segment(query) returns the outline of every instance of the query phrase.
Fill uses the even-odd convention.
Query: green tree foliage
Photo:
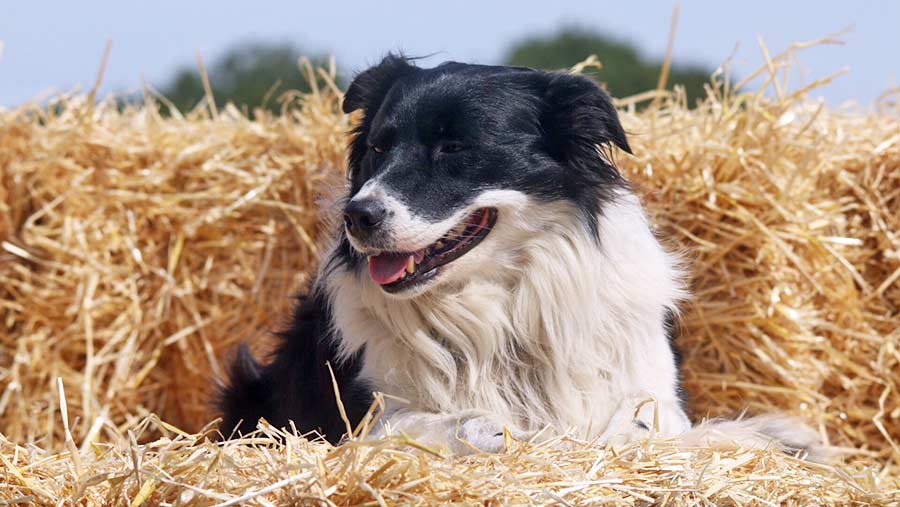
[[[505,64],[555,70],[568,68],[592,55],[596,55],[603,64],[603,69],[588,69],[607,89],[610,94],[617,97],[624,97],[656,88],[662,67],[662,62],[647,59],[633,46],[587,29],[577,28],[565,28],[553,35],[531,37],[513,46],[505,60]],[[696,99],[705,96],[704,86],[709,80],[712,70],[692,65],[683,66],[673,62],[666,86],[670,89],[674,83],[685,87],[690,105],[694,104]]]
[[[281,107],[277,100],[279,95],[288,90],[309,91],[310,85],[297,64],[302,53],[290,44],[275,45],[252,43],[233,47],[207,67],[210,84],[218,107],[230,102],[252,113],[254,108],[262,106],[274,112],[279,111]],[[169,99],[180,111],[185,112],[194,108],[206,95],[198,66],[185,66],[177,71],[175,75],[161,90],[162,95]],[[314,66],[324,64],[324,58],[313,59]]]
[[[577,28],[565,28],[552,35],[531,37],[513,46],[505,59],[505,63],[547,69],[566,69],[594,54],[603,62],[603,69],[586,69],[604,84],[612,95],[622,97],[656,88],[662,62],[647,59],[633,46],[587,29]],[[275,113],[282,108],[277,99],[282,93],[289,90],[309,91],[309,83],[297,64],[302,52],[290,44],[244,43],[233,47],[211,62],[206,62],[211,86],[218,106],[231,102],[251,113],[256,108],[262,106]],[[195,63],[178,69],[174,75],[160,90],[181,112],[190,111],[200,103],[205,93],[199,70]],[[670,71],[668,86],[680,84],[685,86],[690,104],[705,94],[703,86],[708,82],[712,70],[696,66],[683,66],[675,63]],[[325,58],[312,58],[314,65],[324,65]]]

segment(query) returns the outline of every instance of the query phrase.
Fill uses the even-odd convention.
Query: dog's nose
[[[345,224],[350,233],[357,237],[365,237],[378,227],[384,220],[387,213],[387,209],[381,200],[369,198],[358,200],[351,200],[348,204],[345,210],[344,217]]]

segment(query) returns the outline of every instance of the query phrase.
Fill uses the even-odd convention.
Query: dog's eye
[[[375,145],[371,145],[373,146],[370,146],[371,150],[375,152],[376,153],[381,154],[385,151],[383,147]]]
[[[461,151],[465,149],[465,147],[462,143],[458,142],[444,142],[439,147],[439,151],[442,153],[456,153]]]

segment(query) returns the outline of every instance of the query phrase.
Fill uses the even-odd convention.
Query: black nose
[[[381,200],[369,198],[365,198],[360,200],[351,200],[348,204],[345,210],[344,217],[345,224],[350,233],[355,236],[362,238],[372,233],[385,219],[387,211]]]

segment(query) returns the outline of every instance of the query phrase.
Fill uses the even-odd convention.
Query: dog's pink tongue
[[[369,261],[370,275],[373,280],[380,285],[386,285],[394,282],[400,279],[404,272],[408,262],[409,254],[386,253],[375,256],[369,256]]]

